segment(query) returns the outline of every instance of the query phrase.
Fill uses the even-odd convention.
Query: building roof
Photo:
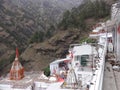
[[[13,89],[24,89],[28,88],[33,85],[34,82],[38,81],[39,82],[43,82],[41,81],[46,82],[48,81],[48,78],[42,73],[44,72],[40,72],[34,71],[32,72],[25,72],[25,77],[23,79],[19,80],[9,80],[9,78],[7,77],[1,80],[0,81],[0,89],[2,85],[3,87],[4,85],[8,86],[12,86],[9,88],[8,89],[12,88]]]
[[[63,58],[65,59],[60,59],[56,60],[49,64],[54,64],[66,61],[71,61],[71,58]]]
[[[70,90],[68,89],[61,89],[60,86],[64,83],[62,82],[56,82],[58,83],[54,83],[49,86],[46,90]]]
[[[78,46],[74,47],[73,50],[74,53],[73,54],[74,56],[81,55],[88,55],[97,54],[97,51],[94,49],[96,48],[90,45],[86,44],[87,45]]]
[[[101,27],[97,27],[97,28],[92,31],[94,32],[98,32],[102,29],[103,29],[102,25]]]
[[[105,38],[108,37],[108,38],[112,37],[112,33],[109,33],[101,35],[101,37]]]

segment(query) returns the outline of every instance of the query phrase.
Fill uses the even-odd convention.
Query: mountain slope
[[[91,30],[93,25],[94,25],[100,21],[103,21],[110,16],[110,6],[104,2],[97,2],[91,3],[93,2],[89,2],[84,4],[83,5],[76,8],[74,8],[70,11],[66,11],[63,16],[62,20],[59,22],[58,26],[57,31],[54,36],[44,42],[40,43],[35,43],[31,45],[26,49],[24,53],[22,53],[21,57],[23,64],[27,70],[39,70],[44,68],[49,65],[49,63],[56,59],[57,58],[64,58],[68,53],[69,45],[75,43],[80,43],[82,39],[83,40],[87,38],[85,37],[88,37],[89,33]],[[91,14],[88,14],[89,13]],[[29,67],[30,66],[32,67]]]
[[[14,56],[15,47],[18,46],[19,48],[19,52],[24,51],[22,54],[20,59],[25,68],[25,70],[40,70],[47,66],[48,66],[49,63],[57,58],[62,58],[66,56],[70,44],[75,43],[80,43],[80,41],[85,39],[88,35],[91,29],[91,26],[102,20],[106,20],[106,17],[109,18],[109,8],[107,9],[108,11],[106,11],[106,6],[104,7],[105,11],[101,9],[102,4],[93,4],[89,6],[95,6],[96,8],[92,7],[88,8],[89,3],[88,2],[85,6],[84,4],[81,6],[77,7],[81,2],[81,0],[4,0],[0,0],[0,21],[1,19],[0,26],[0,56],[0,72],[2,73],[3,71],[8,72],[10,68],[10,65],[14,59],[15,55]],[[38,34],[35,33],[40,32],[42,31],[42,35],[43,37],[43,33],[49,32],[52,33],[56,33],[50,38],[49,36],[48,38],[43,40],[43,42],[39,43],[34,43],[29,45],[28,41],[34,33],[37,35],[37,39],[40,39]],[[68,9],[71,9],[67,11],[62,15],[63,14],[61,13]],[[77,6],[75,8],[71,8],[75,6]],[[55,31],[52,31],[53,27]],[[82,0],[83,1],[88,1],[86,0]],[[27,46],[27,49],[23,49],[26,48]],[[97,13],[95,12],[98,11]],[[34,37],[33,40],[34,42]]]
[[[49,31],[49,27],[54,26],[58,23],[62,16],[62,12],[66,10],[66,9],[70,9],[79,3],[81,2],[76,2],[76,4],[68,0],[30,0],[0,0],[0,38],[0,70],[2,73],[3,68],[10,64],[14,59],[15,55],[15,47],[19,47],[20,51],[21,52],[25,50],[29,43],[28,43],[31,37],[35,32],[40,31],[44,32],[45,33],[48,29]],[[65,2],[66,4],[66,5],[64,4]],[[77,1],[79,0],[74,0]],[[59,3],[60,2],[62,3]]]
[[[48,66],[48,64],[57,58],[62,58],[66,56],[67,53],[68,55],[68,49],[70,44],[75,43],[79,43],[80,41],[78,40],[84,38],[80,36],[88,37],[87,36],[87,32],[85,35],[85,32],[81,32],[80,30],[76,29],[72,30],[72,29],[70,30],[62,31],[58,31],[58,33],[56,33],[53,37],[46,41],[42,43],[38,43],[38,44],[36,43],[32,44],[26,49],[24,53],[22,53],[21,58],[24,66],[26,70],[40,70]]]

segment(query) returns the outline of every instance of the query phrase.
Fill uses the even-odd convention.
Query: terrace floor
[[[110,58],[112,54],[108,54],[108,59],[106,63],[105,64],[104,74],[103,85],[103,90],[120,90],[120,69],[116,70],[113,70],[112,64],[110,64],[110,62],[115,60],[115,58],[111,57],[113,58]]]

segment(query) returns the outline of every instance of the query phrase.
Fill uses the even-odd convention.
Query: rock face
[[[69,45],[75,43],[80,43],[80,40],[84,39],[86,36],[87,38],[90,31],[90,27],[91,29],[92,31],[92,27],[91,26],[95,24],[103,19],[105,18],[98,18],[98,20],[94,19],[94,17],[90,17],[86,19],[85,18],[85,22],[84,24],[86,25],[86,29],[82,29],[82,28],[77,29],[74,27],[69,27],[66,29],[61,28],[61,27],[57,30],[55,35],[49,39],[45,41],[42,43],[35,43],[31,45],[29,45],[29,47],[25,50],[26,51],[22,53],[21,58],[24,66],[26,70],[40,70],[48,66],[50,62],[51,62],[59,58],[65,58],[68,53]],[[80,14],[75,14],[75,12],[75,11],[79,11],[79,8],[72,12],[73,16],[75,15],[76,16],[74,17],[79,17]],[[72,19],[70,18],[66,19],[66,21],[65,20],[65,19],[63,16],[64,21],[63,23],[66,24],[65,22],[70,20]],[[67,17],[71,16],[70,15],[70,13],[65,16]],[[76,20],[75,20],[72,22],[77,24]],[[71,22],[68,22],[66,23],[71,25]],[[79,21],[78,22],[79,24]],[[63,30],[60,30],[61,29]]]
[[[10,0],[0,0],[0,58],[1,56],[0,61],[0,72],[2,72],[3,68],[7,66],[9,66],[10,63],[12,63],[12,59],[14,60],[13,54],[14,56],[15,52],[15,47],[18,46],[21,50],[21,48],[23,49],[28,45],[28,41],[31,36],[35,31],[36,25],[34,20],[30,18],[29,17],[24,10],[23,10],[12,4]]]
[[[21,58],[24,66],[26,70],[40,70],[48,66],[50,62],[54,61],[55,59],[62,58],[66,57],[66,56],[68,53],[69,45],[74,43],[78,43],[81,41],[78,41],[82,38],[87,36],[89,34],[85,32],[81,32],[81,31],[77,29],[72,29],[74,30],[70,29],[72,30],[61,31],[63,30],[57,32],[53,37],[46,41],[42,43],[38,43],[37,45],[37,43],[29,45],[29,47],[24,51],[26,52],[22,53]],[[84,37],[81,37],[82,36]]]
[[[0,72],[6,66],[13,61],[10,61],[13,59],[14,61],[14,55],[16,46],[19,47],[20,51],[24,51],[26,47],[27,47],[29,43],[28,42],[31,36],[32,35],[37,31],[41,31],[46,32],[46,31],[49,27],[49,26],[53,25],[55,26],[62,16],[62,12],[63,12],[68,9],[70,9],[75,6],[76,6],[81,3],[81,0],[74,0],[74,3],[73,1],[65,0],[0,0],[0,58],[0,63],[1,67],[0,68]]]

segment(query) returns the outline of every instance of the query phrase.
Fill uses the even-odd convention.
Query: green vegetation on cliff
[[[62,29],[75,28],[79,28],[86,29],[86,25],[85,20],[91,18],[93,18],[97,20],[97,19],[104,18],[110,15],[110,6],[105,2],[101,0],[101,1],[90,2],[90,1],[81,5],[77,8],[73,8],[71,11],[67,11],[64,13],[62,21],[60,22],[58,26],[62,28]]]
[[[1,15],[0,20],[2,21],[0,24],[1,33],[3,33],[3,37],[0,37],[0,40],[5,43],[4,44],[0,46],[2,50],[0,51],[1,57],[4,54],[8,55],[6,53],[9,48],[12,48],[9,46],[7,49],[7,45],[5,48],[5,44],[13,46],[26,47],[28,44],[28,40],[30,40],[31,45],[26,48],[24,52],[21,56],[22,62],[26,70],[40,70],[44,68],[46,75],[49,75],[49,67],[47,67],[49,63],[57,58],[64,58],[66,55],[66,51],[67,53],[70,44],[75,43],[79,43],[83,41],[89,42],[93,42],[95,41],[87,38],[86,38],[88,35],[91,29],[88,27],[90,27],[100,21],[99,20],[99,19],[103,19],[109,16],[110,16],[110,6],[105,3],[106,2],[100,1],[102,2],[97,1],[95,2],[91,2],[85,3],[80,6],[64,12],[63,17],[59,23],[59,19],[51,20],[52,18],[50,17],[56,18],[59,16],[58,11],[60,10],[58,10],[54,12],[58,14],[57,15],[51,12],[51,8],[45,8],[45,11],[44,7],[40,8],[40,9],[32,7],[28,8],[29,4],[25,7],[21,9],[17,7],[11,5],[9,6],[10,3],[6,4],[3,4],[6,6],[3,6],[0,2],[0,8],[1,6],[0,13]],[[10,65],[12,61],[13,59],[14,61],[14,49],[12,49],[12,52],[9,58],[3,59],[0,62],[1,68],[0,66],[0,71],[6,71],[4,67]],[[56,23],[58,23],[58,26],[56,30],[56,27]],[[52,7],[52,11],[56,8]],[[45,13],[41,13],[43,10],[44,12]],[[37,5],[40,7],[40,4]],[[8,62],[7,60],[9,60],[9,64]],[[34,10],[39,9],[36,11]],[[49,13],[46,12],[50,11],[49,12]],[[28,7],[27,9],[25,8]],[[61,13],[61,8],[60,11]]]

